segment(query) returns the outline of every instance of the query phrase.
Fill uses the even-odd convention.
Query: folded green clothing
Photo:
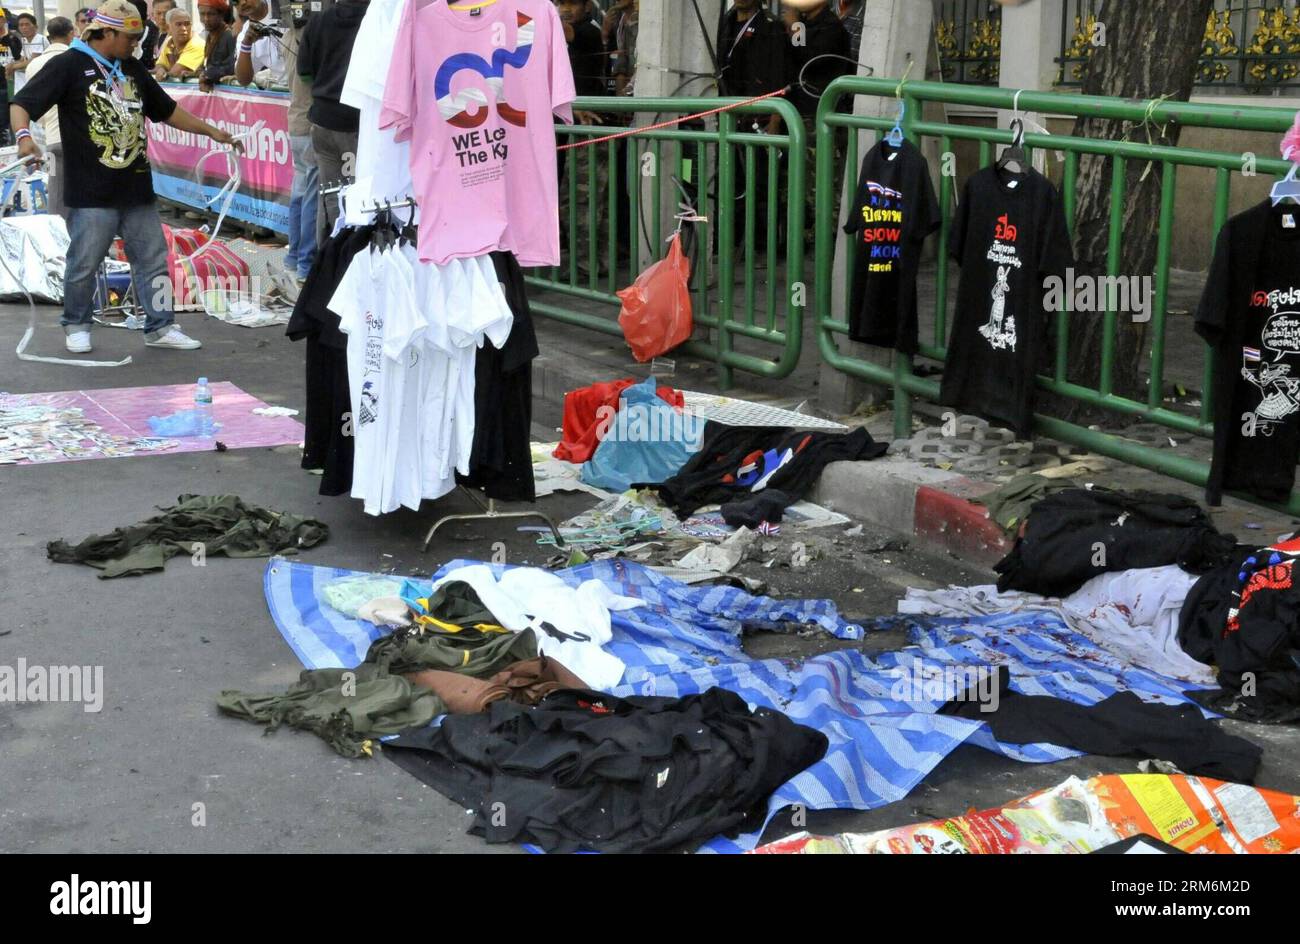
[[[298,681],[283,693],[254,694],[230,690],[222,691],[217,706],[224,713],[268,726],[264,733],[269,734],[283,724],[311,731],[321,737],[338,753],[347,757],[370,756],[373,739],[426,724],[447,711],[445,703],[432,691],[414,686],[400,675],[390,675],[371,665],[364,664],[352,670],[338,669],[303,670]]]
[[[297,553],[297,549],[316,545],[328,538],[328,526],[315,519],[275,511],[250,504],[235,495],[206,496],[180,495],[177,505],[163,508],[161,514],[140,523],[116,529],[108,535],[91,535],[74,546],[60,540],[47,543],[47,557],[56,562],[85,564],[102,570],[101,579],[163,570],[167,559],[179,554],[211,556],[219,553],[235,558]]]
[[[453,633],[400,629],[373,642],[363,663],[352,670],[334,669],[303,670],[298,682],[282,693],[249,693],[232,690],[222,691],[217,706],[224,713],[268,726],[267,734],[284,724],[314,732],[345,757],[370,756],[373,739],[425,724],[448,710],[446,703],[432,691],[411,684],[402,674],[430,669],[442,670],[477,678],[488,678],[512,665],[538,657],[536,638],[531,629],[516,633],[482,633],[472,630]]]
[[[454,634],[426,629],[422,633],[415,630],[401,630],[375,640],[367,653],[366,662],[396,674],[432,669],[452,671],[475,677],[487,677],[511,664],[536,658],[538,654],[536,638],[531,629],[516,633],[485,633],[468,628]]]

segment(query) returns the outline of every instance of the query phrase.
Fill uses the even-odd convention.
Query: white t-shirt
[[[612,638],[611,612],[643,606],[641,599],[617,595],[598,580],[587,580],[574,589],[553,573],[536,568],[520,567],[506,569],[498,581],[488,565],[479,564],[453,569],[433,584],[434,590],[446,583],[460,581],[472,586],[482,602],[502,626],[515,631],[532,628],[537,636],[539,652],[556,659],[594,689],[609,691],[621,682],[626,664],[603,648]]]
[[[288,77],[284,51],[281,44],[285,42],[284,38],[269,35],[255,39],[250,56],[255,74],[267,69],[271,71],[273,85],[280,87],[288,87]],[[240,46],[244,45],[252,23],[247,23],[237,39],[236,56],[238,58]],[[258,22],[268,26],[279,28],[280,24],[276,18],[268,17]]]
[[[340,98],[340,103],[357,108],[359,112],[359,128],[355,167],[354,182],[349,188],[346,210],[348,225],[365,225],[370,219],[361,208],[386,199],[395,201],[415,194],[410,172],[410,142],[396,143],[393,130],[379,130],[379,116],[393,50],[392,37],[397,34],[407,0],[371,0],[359,27]]]
[[[30,79],[29,69],[32,63],[48,50],[50,43],[46,36],[38,34],[30,40],[23,38],[22,43],[22,58],[29,60],[29,68],[14,72],[14,81],[15,93],[22,90]]]
[[[41,119],[41,126],[44,131],[44,146],[49,147],[61,144],[61,137],[58,122],[58,106],[50,108]],[[50,45],[46,52],[30,64],[26,70],[28,82],[35,77],[39,72],[43,68],[58,55],[69,51],[69,46],[59,43]]]
[[[366,514],[377,515],[394,510],[401,503],[395,499],[394,477],[400,473],[393,460],[401,437],[401,415],[409,381],[416,367],[406,357],[407,350],[425,328],[420,313],[409,297],[410,278],[403,275],[393,253],[369,249],[354,256],[328,305],[340,318],[340,328],[348,337],[347,353],[354,436],[354,466],[352,496],[363,501]]]
[[[402,505],[417,511],[422,499],[438,499],[455,488],[455,472],[468,473],[475,428],[475,369],[477,348],[486,340],[500,348],[509,336],[514,318],[489,256],[453,261],[441,266],[419,261],[415,245],[396,245],[381,252],[373,248],[355,255],[328,305],[340,318],[340,329],[347,335],[355,449],[352,496],[362,500],[367,514],[385,514]]]
[[[386,332],[385,353],[396,381],[392,388],[394,398],[386,445],[386,466],[389,472],[383,502],[385,513],[401,505],[418,511],[423,494],[421,436],[425,378],[431,370],[423,337],[428,326],[423,307],[417,303],[411,291],[415,278],[408,255],[399,247],[392,247],[382,254],[388,265],[386,278],[401,283],[399,288],[386,288],[388,323],[394,330]]]

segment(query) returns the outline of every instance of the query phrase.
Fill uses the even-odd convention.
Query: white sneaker
[[[146,334],[146,347],[166,348],[180,350],[193,350],[201,348],[201,342],[187,336],[176,326],[172,324],[167,331],[155,340],[150,340]]]
[[[91,335],[89,331],[74,331],[66,334],[65,341],[66,349],[72,353],[87,353],[92,351]]]

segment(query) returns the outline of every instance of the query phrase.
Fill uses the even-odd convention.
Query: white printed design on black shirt
[[[1300,311],[1279,311],[1280,305],[1300,303],[1300,290],[1292,288],[1288,291],[1255,292],[1251,302],[1255,307],[1269,306],[1274,312],[1268,317],[1261,333],[1260,348],[1242,347],[1242,377],[1260,390],[1261,400],[1253,412],[1253,421],[1256,429],[1265,436],[1272,435],[1274,426],[1300,410],[1300,378],[1292,377],[1292,365],[1285,361],[1286,355],[1300,353]]]
[[[994,241],[985,257],[997,266],[996,282],[991,293],[991,308],[988,322],[977,330],[985,337],[994,350],[1009,349],[1014,352],[1017,340],[1016,324],[1014,315],[1007,315],[1005,310],[1006,296],[1010,289],[1008,278],[1012,267],[1019,268],[1022,264],[1014,245],[1017,234],[1017,227],[1009,222],[1008,215],[1004,214],[998,218]]]

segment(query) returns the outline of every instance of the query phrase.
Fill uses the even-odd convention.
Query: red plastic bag
[[[633,285],[616,293],[622,302],[619,323],[636,360],[643,363],[674,348],[689,339],[693,329],[693,324],[689,286],[690,265],[681,246],[681,233],[673,237],[666,257],[650,266],[638,276]]]

